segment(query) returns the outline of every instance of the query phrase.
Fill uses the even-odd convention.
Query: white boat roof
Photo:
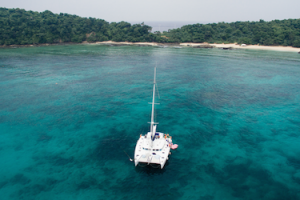
[[[147,138],[141,138],[142,142],[141,141],[142,148],[153,149],[162,149],[164,146],[166,142],[166,141],[163,137],[163,133],[159,133],[160,138],[159,139],[155,139],[152,143],[152,148],[151,145],[151,132],[148,132],[147,134]]]
[[[156,133],[156,137],[155,137],[154,141],[151,142],[151,132],[148,132],[148,134],[144,136],[141,136],[138,141],[137,144],[135,152],[135,162],[136,166],[139,162],[151,164],[150,163],[160,164],[162,169],[168,157],[168,155],[170,151],[170,146],[168,145],[172,142],[170,138],[164,138],[164,134],[162,133]],[[151,145],[152,142],[152,147]]]

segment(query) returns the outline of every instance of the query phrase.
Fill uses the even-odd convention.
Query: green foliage
[[[143,24],[136,24],[132,25],[129,23],[123,21],[118,23],[109,23],[101,19],[89,18],[84,18],[74,15],[67,14],[65,13],[55,14],[48,10],[41,12],[26,11],[22,9],[14,9],[0,8],[0,45],[25,44],[57,43],[62,42],[69,42],[80,43],[86,40],[90,42],[113,40],[114,41],[129,41],[136,42],[140,41],[149,42],[160,40],[160,37],[150,32],[151,27]]]
[[[266,22],[262,20],[258,22],[238,22],[228,23],[220,22],[222,23],[205,24],[199,24],[187,25],[182,27],[178,29],[169,30],[168,32],[164,32],[164,35],[169,38],[169,41],[186,42],[197,42],[220,43],[237,43],[271,45],[281,45],[286,46],[290,45],[295,47],[299,47],[300,35],[300,19],[289,19],[287,20],[274,20],[270,22]]]
[[[300,19],[276,20],[269,22],[262,20],[258,22],[242,22],[224,23],[224,22],[208,24],[199,24],[187,25],[180,28],[168,30],[162,33],[158,32],[151,33],[151,27],[144,24],[145,23],[131,25],[130,23],[122,21],[117,23],[115,22],[109,23],[102,19],[88,18],[83,18],[78,16],[65,13],[55,14],[48,10],[41,12],[26,11],[22,9],[9,9],[0,7],[0,45],[5,45],[20,44],[18,45],[49,43],[69,42],[80,43],[84,41],[91,42],[113,40],[119,42],[123,41],[134,42],[156,42],[163,43],[170,42],[174,43],[185,42],[193,42],[200,43],[204,42],[213,43],[237,43],[269,45],[278,45],[300,47]]]
[[[292,45],[295,47],[300,47],[300,37],[298,38],[295,40],[294,40]]]

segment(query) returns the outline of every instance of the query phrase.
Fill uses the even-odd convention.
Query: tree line
[[[167,40],[155,34],[151,33],[151,27],[143,24],[137,24],[131,25],[130,23],[122,21],[117,23],[115,22],[110,23],[102,19],[90,18],[85,18],[65,13],[55,14],[48,10],[41,12],[26,11],[23,9],[14,9],[0,8],[0,45],[10,45],[14,44],[21,45],[31,44],[54,43],[67,42],[80,43],[87,40],[89,42],[114,40],[112,41],[147,42],[167,42]]]
[[[197,24],[187,25],[177,29],[171,29],[162,33],[158,32],[151,33],[152,27],[144,24],[132,24],[123,21],[110,23],[102,19],[91,18],[85,18],[65,13],[55,14],[48,10],[41,12],[26,11],[23,9],[14,9],[0,8],[0,45],[19,45],[68,42],[79,43],[86,41],[91,42],[112,40],[118,42],[124,41],[133,42],[149,42],[170,43],[189,42],[228,43],[272,45],[278,45],[300,47],[300,19],[276,20],[269,22],[261,20],[257,22],[242,22],[224,23],[224,22],[208,24]]]
[[[268,22],[261,20],[257,22],[240,22],[240,21],[229,23],[219,22],[221,23],[203,24],[199,24],[187,25],[177,29],[173,29],[164,33],[173,42],[198,42],[221,43],[257,44],[264,45],[278,45],[300,47],[300,19],[290,19],[286,20],[275,20]]]

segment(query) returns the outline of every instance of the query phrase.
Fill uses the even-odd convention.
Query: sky
[[[136,22],[162,21],[193,22],[206,23],[215,22],[254,21],[262,20],[269,21],[276,19],[293,19],[300,18],[300,0],[212,0],[126,0],[53,0],[0,0],[0,7],[13,8],[18,8],[41,12],[48,9],[54,13],[65,13],[74,14],[83,17],[91,17],[103,19],[110,22],[121,22],[119,21]]]

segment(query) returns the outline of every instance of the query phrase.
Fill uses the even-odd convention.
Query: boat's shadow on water
[[[159,168],[161,167],[155,168],[149,165],[144,166],[140,166],[140,165],[135,167],[135,171],[138,173],[154,174],[164,174],[162,173],[166,172],[167,168],[168,168],[169,162],[167,161],[163,169]]]

